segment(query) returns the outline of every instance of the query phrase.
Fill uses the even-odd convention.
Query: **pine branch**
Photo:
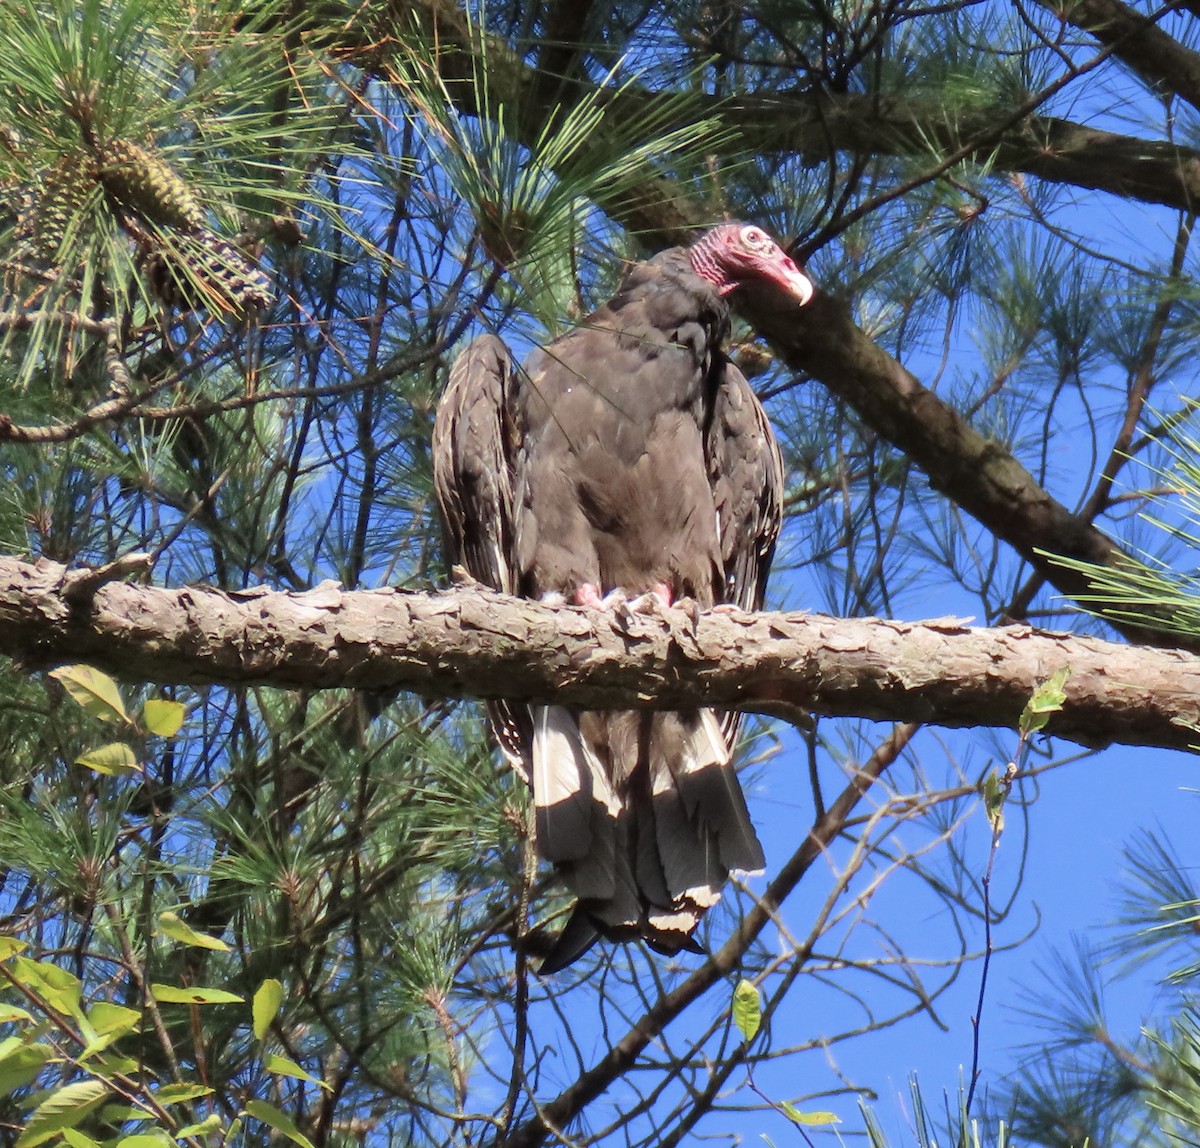
[[[98,584],[88,601],[71,595],[72,576],[57,563],[0,559],[0,650],[30,670],[74,660],[141,682],[410,690],[428,696],[473,696],[607,708],[672,708],[701,703],[793,717],[803,713],[932,723],[951,727],[1014,726],[1034,689],[1062,665],[1070,668],[1066,703],[1046,732],[1095,748],[1116,743],[1190,750],[1200,723],[1200,659],[1180,651],[1138,647],[1023,627],[973,628],[952,619],[915,623],[777,613],[747,614],[729,609],[698,616],[678,608],[658,615],[582,611],[505,597],[477,587],[432,594],[388,590],[347,592],[330,583],[301,595],[263,589],[229,594],[197,587],[162,589],[115,583]]]
[[[790,366],[815,377],[852,406],[866,423],[912,458],[928,475],[931,485],[1008,543],[1059,591],[1073,598],[1088,594],[1093,587],[1086,574],[1048,562],[1046,552],[1104,567],[1128,567],[1132,560],[1085,517],[1075,514],[1044,490],[1004,444],[979,435],[955,409],[935,395],[853,323],[847,306],[829,297],[821,296],[801,313],[793,306],[778,312],[770,299],[735,299],[740,311]],[[638,189],[609,203],[612,215],[652,245],[664,246],[685,241],[709,220],[710,213],[667,178],[657,174]],[[466,80],[479,35],[452,0],[415,0],[411,11],[437,33],[448,92],[465,114],[478,114],[476,89]],[[498,38],[488,38],[489,99],[528,109],[520,124],[529,144],[559,109],[537,102],[536,74]],[[1182,642],[1177,633],[1150,625],[1121,627],[1125,634],[1136,641],[1175,646]],[[1190,161],[1176,172],[1184,202],[1191,202]]]
[[[803,311],[773,307],[770,299],[744,299],[740,308],[758,332],[770,341],[789,365],[815,377],[852,406],[870,426],[915,460],[927,474],[931,485],[967,511],[999,538],[1006,541],[1062,593],[1077,599],[1093,591],[1089,575],[1050,561],[1048,553],[1112,569],[1136,564],[1101,531],[1052,497],[1004,445],[977,432],[958,411],[925,387],[853,323],[848,307],[842,301],[820,293]],[[1173,646],[1183,644],[1179,634],[1131,625],[1123,631],[1136,640]]]
[[[817,162],[845,152],[859,156],[929,156],[931,145],[953,151],[966,146],[968,158],[989,163],[992,170],[1030,173],[1049,182],[1101,191],[1123,198],[1191,211],[1197,199],[1200,150],[1098,130],[1059,117],[1028,115],[997,135],[996,126],[1007,109],[984,106],[959,110],[949,118],[944,102],[928,97],[902,98],[801,90],[768,94],[748,93],[731,100],[697,96],[694,106],[699,116],[718,116],[748,150],[775,155],[789,153]],[[1088,0],[1088,8],[1111,34],[1089,27],[1103,45],[1147,80],[1191,99],[1200,72],[1200,54],[1182,47],[1145,17],[1124,8],[1117,0]],[[490,100],[523,109],[526,144],[532,141],[560,108],[561,91],[497,37],[487,38]],[[472,83],[471,54],[478,50],[478,34],[452,0],[414,0],[409,9],[426,29],[436,28],[447,91],[466,115],[480,114],[479,94]],[[628,197],[625,222],[633,229],[673,243],[685,237],[682,230],[705,220],[695,213],[699,205],[660,173],[649,171],[641,195]],[[636,120],[659,95],[631,87],[621,97],[630,107],[620,118]],[[373,63],[378,61],[379,45],[370,34],[357,50]],[[578,99],[594,91],[591,85],[575,85]],[[663,227],[676,230],[664,238]]]

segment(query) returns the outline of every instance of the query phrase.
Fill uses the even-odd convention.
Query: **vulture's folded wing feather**
[[[453,364],[447,388],[439,405],[432,437],[432,460],[435,493],[441,513],[446,565],[461,565],[477,581],[504,593],[514,593],[513,554],[515,548],[512,469],[514,434],[511,411],[517,376],[510,352],[495,335],[482,335],[471,342]],[[509,761],[528,783],[528,746],[532,733],[527,709],[502,702],[488,702],[488,711],[496,737]]]
[[[455,361],[437,414],[432,439],[434,485],[443,523],[447,564],[461,564],[476,580],[505,593],[514,592],[511,566],[513,518],[511,467],[512,439],[510,400],[514,384],[513,361],[502,341],[491,334],[474,339]]]
[[[710,477],[716,506],[725,585],[723,600],[748,611],[762,608],[769,571],[781,525],[784,481],[781,453],[762,406],[745,376],[730,362],[725,362],[723,379],[718,389],[707,447]],[[722,731],[731,750],[736,744],[743,715],[733,712],[720,715]]]

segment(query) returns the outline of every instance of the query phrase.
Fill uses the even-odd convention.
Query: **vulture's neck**
[[[734,290],[737,284],[729,278],[720,265],[708,240],[710,236],[706,236],[685,250],[689,261],[694,272],[716,288],[719,295],[724,297]]]

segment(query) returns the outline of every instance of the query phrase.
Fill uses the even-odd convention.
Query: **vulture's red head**
[[[810,301],[814,292],[812,283],[793,261],[766,232],[757,226],[735,223],[717,226],[701,237],[689,250],[692,266],[697,274],[716,286],[722,297],[741,287],[755,283],[773,285],[795,298],[802,306]]]

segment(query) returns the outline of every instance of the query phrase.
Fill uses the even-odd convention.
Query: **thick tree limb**
[[[331,584],[303,594],[262,590],[230,595],[202,588],[161,589],[116,583],[98,585],[88,601],[72,599],[69,573],[61,565],[0,559],[0,651],[33,669],[77,660],[140,682],[411,690],[427,695],[497,697],[602,708],[682,706],[696,702],[790,716],[800,712],[926,722],[955,727],[1014,726],[1033,689],[1063,665],[1071,667],[1067,702],[1048,732],[1092,747],[1118,743],[1185,749],[1200,738],[1186,727],[1200,725],[1200,659],[1179,651],[1136,647],[1022,627],[975,629],[953,620],[911,623],[792,614],[666,611],[663,617],[583,611],[513,599],[475,588],[428,594],[384,590],[349,593]]]
[[[1008,109],[991,107],[961,108],[952,118],[936,97],[894,97],[799,90],[765,94],[749,93],[728,101],[712,97],[698,107],[702,114],[720,117],[747,149],[766,154],[792,153],[816,162],[843,152],[863,156],[929,157],[931,146],[952,152],[978,138],[977,150],[968,156],[989,163],[993,170],[1028,173],[1050,182],[1106,192],[1121,197],[1190,211],[1200,197],[1200,151],[1161,140],[1148,140],[1095,129],[1057,117],[1030,115],[997,134],[996,125],[1007,118]],[[413,0],[395,5],[400,28],[413,22],[436,33],[441,48],[440,61],[448,92],[465,113],[481,112],[471,59],[479,50],[479,32],[451,0]],[[533,142],[556,111],[561,92],[498,38],[488,37],[489,98],[522,111],[525,142]],[[1200,56],[1178,44],[1145,17],[1134,13],[1122,23],[1118,0],[1089,0],[1096,18],[1112,17],[1112,35],[1097,37],[1127,64],[1135,65],[1129,57],[1150,36],[1143,55],[1156,62],[1190,93],[1190,77],[1200,73]],[[656,173],[648,172],[646,185],[625,207],[627,225],[670,244],[683,235],[662,236],[662,228],[676,229],[705,222],[684,190]],[[637,119],[658,96],[644,89],[628,88],[620,98],[630,107],[622,116]],[[380,44],[369,26],[360,49],[378,60]],[[354,29],[347,31],[347,49],[354,53]],[[1138,68],[1151,83],[1162,77]],[[575,93],[581,98],[589,89],[579,84]]]
[[[1106,192],[1124,198],[1190,211],[1200,199],[1200,151],[1166,142],[1103,131],[1057,117],[1028,115],[997,137],[994,125],[1005,118],[1005,109],[981,108],[974,112],[965,110],[950,120],[943,105],[927,99],[885,99],[855,94],[832,95],[803,92],[764,96],[748,95],[722,105],[715,101],[711,112],[737,129],[739,141],[748,149],[767,154],[792,153],[815,162],[829,159],[835,151],[866,156],[928,157],[932,146],[951,153],[977,139],[969,158],[989,162],[994,170],[1032,174],[1048,182]]]
[[[1194,107],[1200,108],[1200,54],[1181,43],[1157,26],[1159,20],[1182,4],[1170,2],[1151,14],[1140,12],[1117,0],[1037,0],[1040,4],[1066,23],[1086,31],[1152,87],[1163,93],[1174,93]]]
[[[1063,593],[1076,598],[1091,589],[1086,575],[1051,562],[1043,551],[1109,567],[1129,561],[1120,548],[1086,519],[1071,512],[1048,493],[1004,445],[980,434],[952,407],[929,390],[854,324],[845,303],[821,294],[806,309],[782,308],[772,299],[743,299],[741,308],[757,331],[771,342],[790,366],[816,377],[853,407],[871,427],[919,463],[934,487],[961,506],[999,538],[1007,542]],[[1184,642],[1180,636],[1129,626],[1123,629],[1133,638],[1173,645]]]

